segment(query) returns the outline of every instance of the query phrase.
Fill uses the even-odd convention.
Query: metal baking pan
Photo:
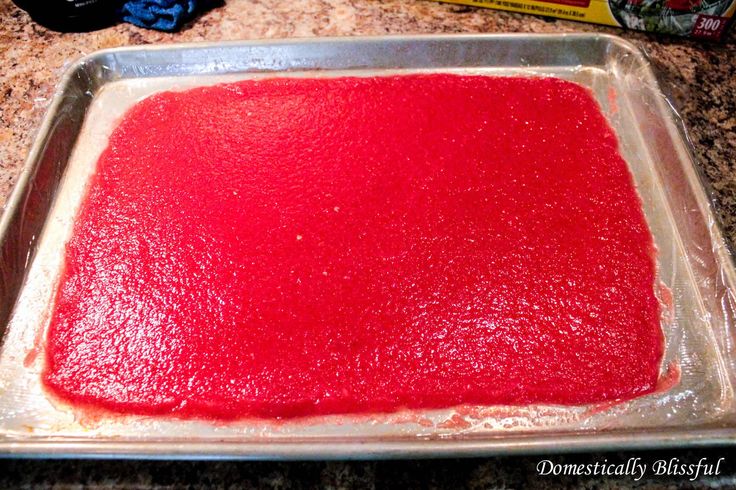
[[[297,459],[302,458],[381,458],[413,456],[445,456],[723,444],[736,442],[736,409],[734,405],[734,263],[713,214],[711,201],[670,109],[643,54],[633,46],[617,37],[602,35],[473,35],[360,38],[214,43],[114,49],[94,53],[75,63],[64,75],[0,223],[0,332],[4,338],[0,354],[0,453],[7,455]],[[354,416],[333,416],[275,422],[252,420],[224,423],[148,417],[90,418],[50,402],[41,388],[42,342],[51,295],[59,275],[64,244],[89,177],[116,121],[136,101],[157,91],[258,77],[293,76],[324,77],[345,75],[364,76],[419,72],[437,72],[560,77],[590,88],[618,136],[621,151],[633,175],[657,246],[658,276],[672,296],[672,309],[663,321],[666,343],[661,377],[672,382],[653,394],[622,403],[579,406],[470,407]]]

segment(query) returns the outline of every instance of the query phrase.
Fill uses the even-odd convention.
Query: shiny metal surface
[[[94,53],[74,64],[63,77],[23,171],[0,219],[0,332],[4,340],[0,354],[0,454],[13,455],[175,458],[243,458],[274,459],[423,457],[727,444],[736,442],[736,415],[733,387],[736,376],[733,336],[734,300],[734,264],[711,210],[711,202],[679,129],[646,59],[635,47],[617,37],[601,35],[472,35],[300,40],[181,45],[115,49]],[[93,426],[45,400],[37,379],[41,361],[23,362],[43,329],[43,310],[49,305],[28,300],[38,289],[53,290],[56,267],[47,257],[63,248],[63,233],[53,231],[73,219],[73,208],[63,204],[79,197],[96,158],[87,148],[98,148],[106,135],[89,136],[90,128],[110,127],[123,109],[154,91],[260,76],[360,76],[431,71],[502,75],[559,76],[590,87],[619,137],[622,152],[632,172],[657,246],[660,278],[673,294],[672,318],[663,322],[667,345],[662,371],[665,378],[671,365],[680,366],[681,378],[674,388],[611,407],[490,407],[465,430],[442,427],[441,422],[456,413],[452,410],[369,417],[338,417],[274,426],[253,420],[225,427],[204,422],[129,420]],[[435,424],[431,427],[421,426],[405,416],[426,417]]]

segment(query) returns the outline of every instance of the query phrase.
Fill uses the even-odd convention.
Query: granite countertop
[[[680,113],[692,140],[696,159],[713,187],[719,214],[731,244],[736,244],[736,35],[733,30],[724,44],[709,44],[566,21],[418,0],[233,0],[197,19],[176,35],[150,31],[123,24],[93,33],[63,34],[51,32],[31,22],[28,16],[7,0],[0,0],[0,204],[4,203],[18,175],[41,118],[63,69],[78,57],[99,49],[135,44],[296,37],[436,33],[545,32],[602,32],[623,36],[648,52],[662,83]],[[0,486],[48,487],[73,488],[86,484],[102,488],[150,488],[184,486],[203,489],[211,485],[235,484],[239,487],[294,488],[321,486],[326,488],[425,487],[466,487],[471,488],[548,486],[558,484],[615,487],[635,484],[631,479],[550,478],[535,477],[534,465],[545,456],[435,462],[254,464],[240,463],[196,463],[4,462],[0,468]],[[736,467],[727,457],[720,477],[701,479],[692,483],[672,477],[653,477],[638,483],[653,488],[663,485],[722,486],[736,485]],[[656,459],[675,457],[695,463],[701,456],[713,461],[732,452],[712,448],[705,451],[638,453],[634,456]],[[630,453],[556,457],[554,461],[579,461],[626,460]]]

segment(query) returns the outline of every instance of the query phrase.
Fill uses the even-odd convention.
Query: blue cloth
[[[170,32],[176,31],[194,16],[195,12],[203,7],[207,0],[129,0],[124,3],[121,11],[123,20],[131,23],[140,27]]]

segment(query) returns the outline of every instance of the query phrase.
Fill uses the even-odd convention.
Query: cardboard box
[[[438,1],[540,15],[627,28],[717,41],[724,38],[736,10],[736,0],[433,0]]]

